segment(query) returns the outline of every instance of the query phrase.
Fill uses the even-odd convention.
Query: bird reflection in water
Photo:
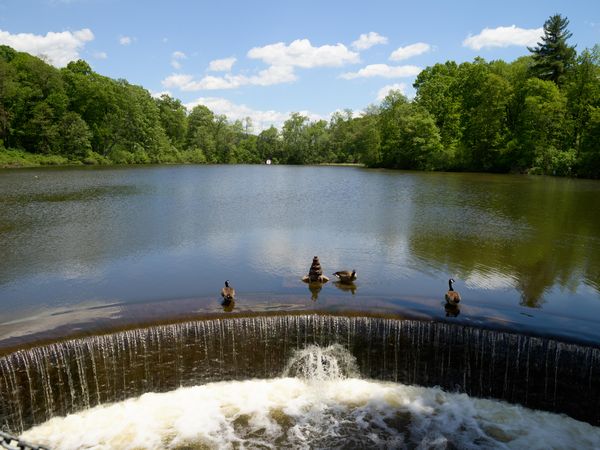
[[[343,291],[347,292],[351,292],[352,295],[354,295],[357,289],[357,285],[352,282],[344,282],[338,281],[333,283],[337,288]]]
[[[324,283],[318,282],[310,282],[312,283],[308,283],[308,287],[310,292],[311,292],[311,298],[313,301],[317,301],[319,292],[321,291]]]
[[[235,306],[235,300],[231,299],[224,299],[221,304],[222,307],[224,312],[232,312]]]
[[[460,307],[458,304],[446,303],[445,302],[444,308],[446,313],[446,317],[457,317],[460,313]]]

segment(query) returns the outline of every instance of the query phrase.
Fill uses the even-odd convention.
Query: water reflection
[[[232,275],[243,292],[271,294],[307,294],[299,279],[306,271],[306,263],[318,253],[324,274],[348,265],[361,268],[360,291],[354,286],[332,285],[357,296],[421,297],[437,299],[450,274],[461,283],[461,293],[468,296],[470,305],[484,305],[488,308],[543,308],[554,313],[588,319],[600,316],[600,183],[593,181],[473,174],[429,174],[333,167],[189,166],[90,170],[54,170],[0,171],[0,300],[3,306],[0,323],[26,317],[41,306],[72,308],[89,301],[129,303],[214,295],[222,280]],[[324,286],[308,286],[312,300],[317,300]],[[344,193],[353,191],[357,207],[348,208]]]
[[[353,295],[356,293],[357,287],[355,283],[353,282],[348,282],[334,281],[333,285],[340,290],[345,292],[349,292]]]
[[[311,300],[313,301],[317,301],[318,299],[319,294],[321,291],[323,287],[324,283],[320,282],[311,282],[307,283],[309,291],[310,291],[311,295]]]
[[[457,317],[460,313],[460,305],[457,304],[445,303],[444,306],[446,317]]]
[[[231,312],[234,310],[235,306],[235,300],[231,299],[224,299],[221,303],[224,312]]]

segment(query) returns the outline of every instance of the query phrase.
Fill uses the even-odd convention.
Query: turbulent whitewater
[[[295,353],[284,370],[290,377],[214,383],[179,389],[165,393],[149,393],[133,399],[94,408],[65,417],[57,417],[26,432],[23,437],[32,442],[42,442],[54,449],[72,450],[86,448],[107,449],[285,448],[439,448],[483,449],[487,448],[530,449],[598,448],[600,444],[600,429],[564,416],[531,410],[502,402],[472,398],[464,394],[448,393],[439,388],[427,388],[356,378],[356,361],[342,346],[334,345],[325,348],[310,346]]]

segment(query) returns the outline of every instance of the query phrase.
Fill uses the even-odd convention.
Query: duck
[[[456,281],[453,279],[449,279],[448,284],[449,282],[449,289],[446,293],[445,295],[445,299],[448,303],[452,305],[456,305],[461,301],[461,297],[459,293],[453,289],[453,283]]]
[[[353,281],[357,279],[356,270],[353,270],[352,272],[345,270],[347,271],[339,271],[332,274],[338,278],[340,282],[345,283],[352,283]]]
[[[225,280],[225,287],[222,288],[221,293],[222,296],[225,300],[230,301],[234,299],[235,297],[235,289],[229,285],[229,280]]]

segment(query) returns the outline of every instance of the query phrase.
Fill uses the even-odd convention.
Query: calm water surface
[[[600,342],[600,182],[591,181],[503,175],[396,172],[343,167],[232,166],[177,166],[133,168],[14,170],[0,172],[0,341],[68,326],[70,331],[130,318],[166,318],[206,311],[222,311],[218,296],[224,281],[228,279],[238,292],[235,311],[300,310],[366,310],[391,314],[409,313],[459,322],[508,324],[512,327]],[[299,280],[308,271],[313,255],[318,255],[326,275],[341,269],[357,269],[358,279],[352,290],[330,281],[317,293]],[[464,299],[456,317],[446,317],[443,298],[450,276]]]

